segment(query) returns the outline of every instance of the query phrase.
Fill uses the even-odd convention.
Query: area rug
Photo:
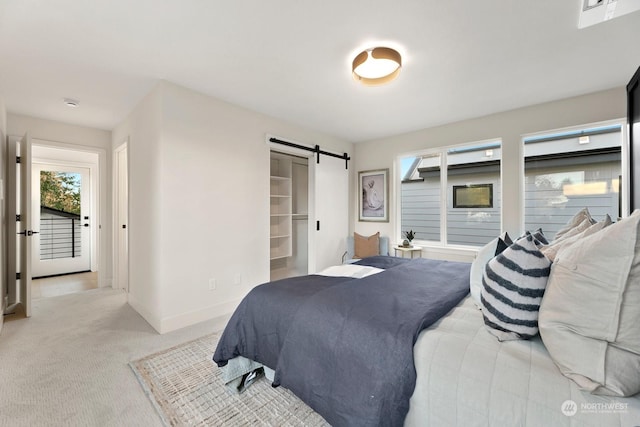
[[[241,394],[234,393],[222,384],[221,372],[211,359],[220,335],[212,334],[142,358],[129,364],[146,393],[152,401],[165,425],[170,426],[292,426],[329,426],[324,419],[288,390],[282,387],[273,388],[268,380],[263,377],[256,381]]]

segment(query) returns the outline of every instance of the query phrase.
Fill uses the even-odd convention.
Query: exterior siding
[[[499,175],[495,174],[475,174],[471,175],[456,175],[448,178],[447,193],[447,219],[448,223],[447,244],[477,246],[485,244],[499,234],[501,225],[500,216],[501,196]],[[429,179],[422,181],[402,183],[402,231],[410,230],[416,231],[416,240],[440,241],[440,179]],[[493,208],[453,208],[453,185],[482,184],[493,183]]]
[[[558,230],[567,223],[575,213],[584,207],[588,207],[593,219],[602,220],[607,213],[614,220],[618,217],[619,201],[617,184],[620,173],[620,164],[615,162],[584,165],[573,168],[566,167],[528,170],[525,177],[525,230],[534,230],[541,228],[547,237],[552,239]],[[499,177],[494,174],[475,174],[448,177],[447,196],[447,243],[457,245],[482,246],[500,234],[501,226],[500,218],[502,197]],[[440,241],[440,179],[426,179],[425,181],[406,182],[402,184],[402,231],[413,230],[417,233],[416,240]],[[562,187],[545,190],[536,185],[537,177],[569,171],[573,172],[584,173],[584,184],[596,184],[607,189],[606,194],[565,194]],[[478,208],[453,209],[452,195],[453,185],[476,184],[493,183],[493,208],[488,209]]]

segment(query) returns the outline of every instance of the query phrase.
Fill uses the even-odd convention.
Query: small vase
[[[405,239],[403,242],[402,246],[406,248],[411,247],[411,242],[409,240]]]

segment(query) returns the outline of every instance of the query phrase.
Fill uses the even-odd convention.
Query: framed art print
[[[388,181],[389,169],[383,169],[379,170],[362,171],[358,173],[359,215],[359,221],[384,222],[389,222],[389,208]]]

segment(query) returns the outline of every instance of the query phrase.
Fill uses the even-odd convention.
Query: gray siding
[[[616,184],[620,174],[620,165],[617,161],[572,167],[537,169],[528,168],[525,179],[525,230],[535,230],[540,227],[548,238],[552,239],[560,228],[565,225],[574,214],[584,207],[588,207],[591,214],[596,220],[602,220],[607,213],[615,221],[618,216],[619,202]],[[447,190],[447,244],[482,246],[500,234],[501,228],[500,214],[502,201],[499,177],[495,173],[449,176]],[[416,240],[440,241],[440,179],[402,183],[401,220],[401,231],[412,229],[417,232]],[[477,208],[454,209],[452,203],[453,185],[476,184],[493,183],[493,197],[494,207],[489,209]],[[575,172],[584,173],[585,184],[597,183],[606,187],[608,192],[604,194],[565,194],[562,185],[545,189],[541,183],[546,175],[555,174],[564,172]]]
[[[447,238],[448,244],[479,246],[484,245],[500,233],[500,211],[501,196],[499,175],[491,174],[460,175],[448,177],[447,194],[447,219],[448,225]],[[402,184],[402,212],[401,227],[402,231],[412,230],[416,232],[416,240],[440,241],[440,180],[431,178],[421,182],[406,182]],[[480,184],[493,183],[493,208],[453,208],[452,195],[454,185]]]
[[[430,180],[421,182],[402,183],[401,220],[401,228],[403,232],[413,230],[416,234],[416,240],[440,241],[440,188],[439,180]]]

